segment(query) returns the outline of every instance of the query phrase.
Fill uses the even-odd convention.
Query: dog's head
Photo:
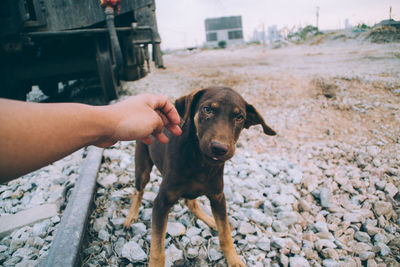
[[[223,163],[234,155],[235,149],[235,145],[243,128],[249,128],[250,126],[260,124],[263,128],[264,133],[268,135],[274,135],[277,133],[267,125],[263,118],[255,108],[249,104],[236,92],[230,88],[220,87],[214,87],[193,92],[176,100],[175,105],[179,113],[182,118],[183,128],[191,127],[198,139],[200,149],[209,162],[217,164]]]

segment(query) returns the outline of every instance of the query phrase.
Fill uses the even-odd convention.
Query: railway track
[[[96,180],[101,162],[102,158],[103,149],[95,147],[90,147],[80,170],[80,174],[62,217],[60,224],[57,231],[45,262],[42,266],[76,266],[80,265],[82,256],[81,252],[83,247],[87,228],[87,223],[91,210],[93,202],[93,197],[96,187]]]
[[[95,187],[95,183],[102,157],[103,148],[89,147],[80,150],[48,166],[0,186],[0,266],[34,266],[38,265],[45,266],[75,266],[79,264],[80,251],[84,241],[86,222],[92,208],[92,198]],[[99,93],[101,89],[99,81],[92,79],[71,82],[57,98],[50,98],[45,96],[35,87],[28,96],[28,100],[34,102],[76,102],[97,105],[103,105],[107,103]]]

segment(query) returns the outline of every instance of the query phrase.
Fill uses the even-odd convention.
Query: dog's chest
[[[205,195],[214,195],[222,192],[223,188],[223,176],[217,177],[192,177],[188,179],[184,182],[182,184],[181,190],[183,198],[194,199],[200,196]]]

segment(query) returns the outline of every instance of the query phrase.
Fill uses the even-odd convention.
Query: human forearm
[[[163,144],[169,141],[162,131],[164,127],[176,135],[181,135],[181,130],[178,125],[180,121],[178,113],[171,103],[165,97],[158,95],[145,94],[128,98],[116,104],[105,106],[92,106],[81,104],[68,103],[60,104],[48,104],[30,103],[0,99],[0,182],[4,182],[55,161],[87,145],[94,145],[102,147],[107,147],[118,141],[126,141],[139,139],[148,144],[152,143],[151,134]]]
[[[1,183],[9,179],[6,178],[13,178],[46,165],[67,155],[79,149],[84,146],[98,142],[101,138],[105,138],[109,132],[111,127],[107,127],[107,122],[101,118],[101,114],[99,108],[80,104],[42,104],[3,100],[0,99],[0,171]]]

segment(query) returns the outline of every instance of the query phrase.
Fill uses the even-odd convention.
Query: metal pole
[[[115,65],[117,72],[117,74],[121,68],[122,70],[123,64],[123,59],[121,49],[118,38],[114,23],[114,9],[111,7],[107,6],[104,11],[106,16],[107,27],[109,34],[111,46],[112,54],[115,61]]]

